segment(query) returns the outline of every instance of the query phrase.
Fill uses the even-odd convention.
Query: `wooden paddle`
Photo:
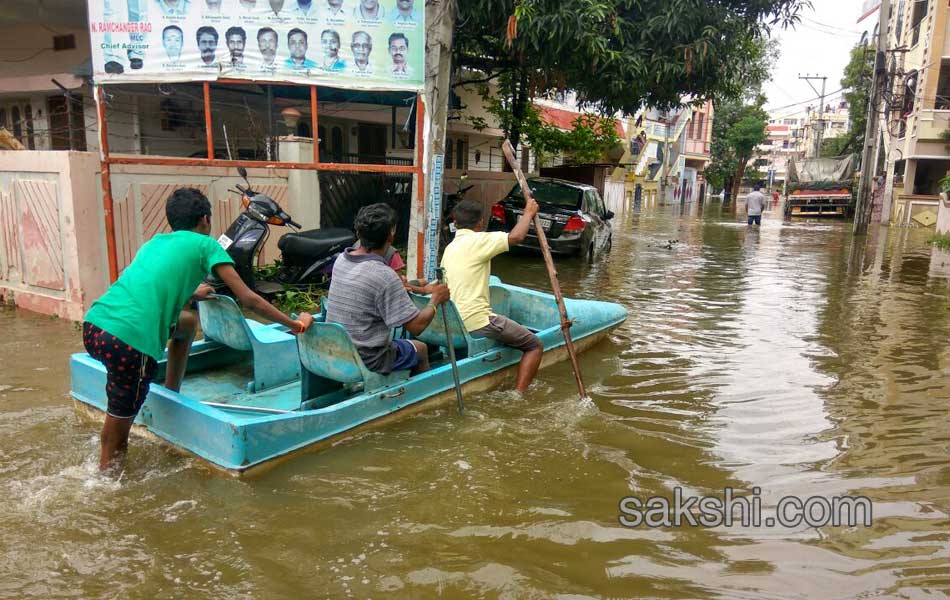
[[[464,413],[464,404],[459,374],[455,352],[452,332],[450,328],[447,313],[447,302],[442,304],[441,310],[446,339],[446,349],[450,359],[455,387],[459,413]],[[444,272],[442,268],[436,268],[437,283],[442,283],[444,280]]]
[[[536,213],[533,219],[533,223],[561,317],[561,328],[567,350],[570,358],[578,392],[582,400],[587,398],[586,390],[581,375],[575,350],[569,330],[573,323],[568,317],[552,256],[540,219]],[[515,156],[514,149],[507,138],[502,145],[503,152],[518,181],[525,199],[533,199],[533,195]]]

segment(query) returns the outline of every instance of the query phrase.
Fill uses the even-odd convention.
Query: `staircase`
[[[643,175],[647,167],[656,156],[657,142],[653,141],[648,141],[643,150],[641,151],[639,160],[634,171],[634,174],[639,177]]]

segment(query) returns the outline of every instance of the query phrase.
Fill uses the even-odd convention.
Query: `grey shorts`
[[[512,320],[500,315],[491,315],[487,326],[470,332],[473,336],[494,339],[507,346],[526,352],[542,347],[541,343],[536,335],[523,326]]]

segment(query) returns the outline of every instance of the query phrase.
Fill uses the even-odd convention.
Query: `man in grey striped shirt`
[[[411,369],[414,374],[429,370],[427,346],[419,340],[390,339],[392,329],[401,326],[414,335],[418,335],[427,328],[435,316],[436,307],[449,299],[449,288],[443,284],[428,284],[423,291],[432,295],[430,302],[422,311],[418,310],[408,296],[402,280],[383,258],[393,241],[395,230],[395,212],[387,204],[379,203],[362,208],[357,215],[354,225],[360,243],[358,247],[348,249],[338,257],[334,265],[328,296],[327,322],[339,323],[346,329],[368,370],[387,375],[393,371]]]

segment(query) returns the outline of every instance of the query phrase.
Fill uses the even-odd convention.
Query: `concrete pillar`
[[[946,194],[941,194],[941,201],[938,208],[938,216],[936,224],[936,233],[939,235],[950,235],[950,201],[948,201]]]
[[[286,209],[302,227],[304,230],[320,228],[320,201],[319,178],[318,172],[314,170],[303,170],[295,169],[289,171],[288,180],[288,204]],[[313,140],[309,138],[301,138],[294,136],[284,136],[279,138],[279,156],[283,162],[311,162],[313,158]]]
[[[892,207],[894,191],[895,162],[888,157],[885,166],[885,183],[883,193],[881,216],[881,224],[889,225],[892,212]]]
[[[442,175],[436,172],[436,164],[444,159],[452,62],[453,34],[457,16],[457,0],[435,0],[425,3],[427,32],[425,44],[425,96],[427,107],[426,121],[428,126],[425,135],[425,174],[423,201],[419,201],[419,178],[414,176],[411,193],[411,204],[407,267],[407,276],[411,278],[427,275],[420,272],[419,266],[424,262],[425,254],[434,250],[419,243],[420,234],[424,234],[431,221],[441,219],[441,211],[431,211],[433,204],[441,203],[440,190],[442,183],[436,180]]]
[[[915,193],[915,185],[917,161],[916,159],[908,159],[906,162],[903,193],[899,189],[897,193],[901,193],[910,195]]]

